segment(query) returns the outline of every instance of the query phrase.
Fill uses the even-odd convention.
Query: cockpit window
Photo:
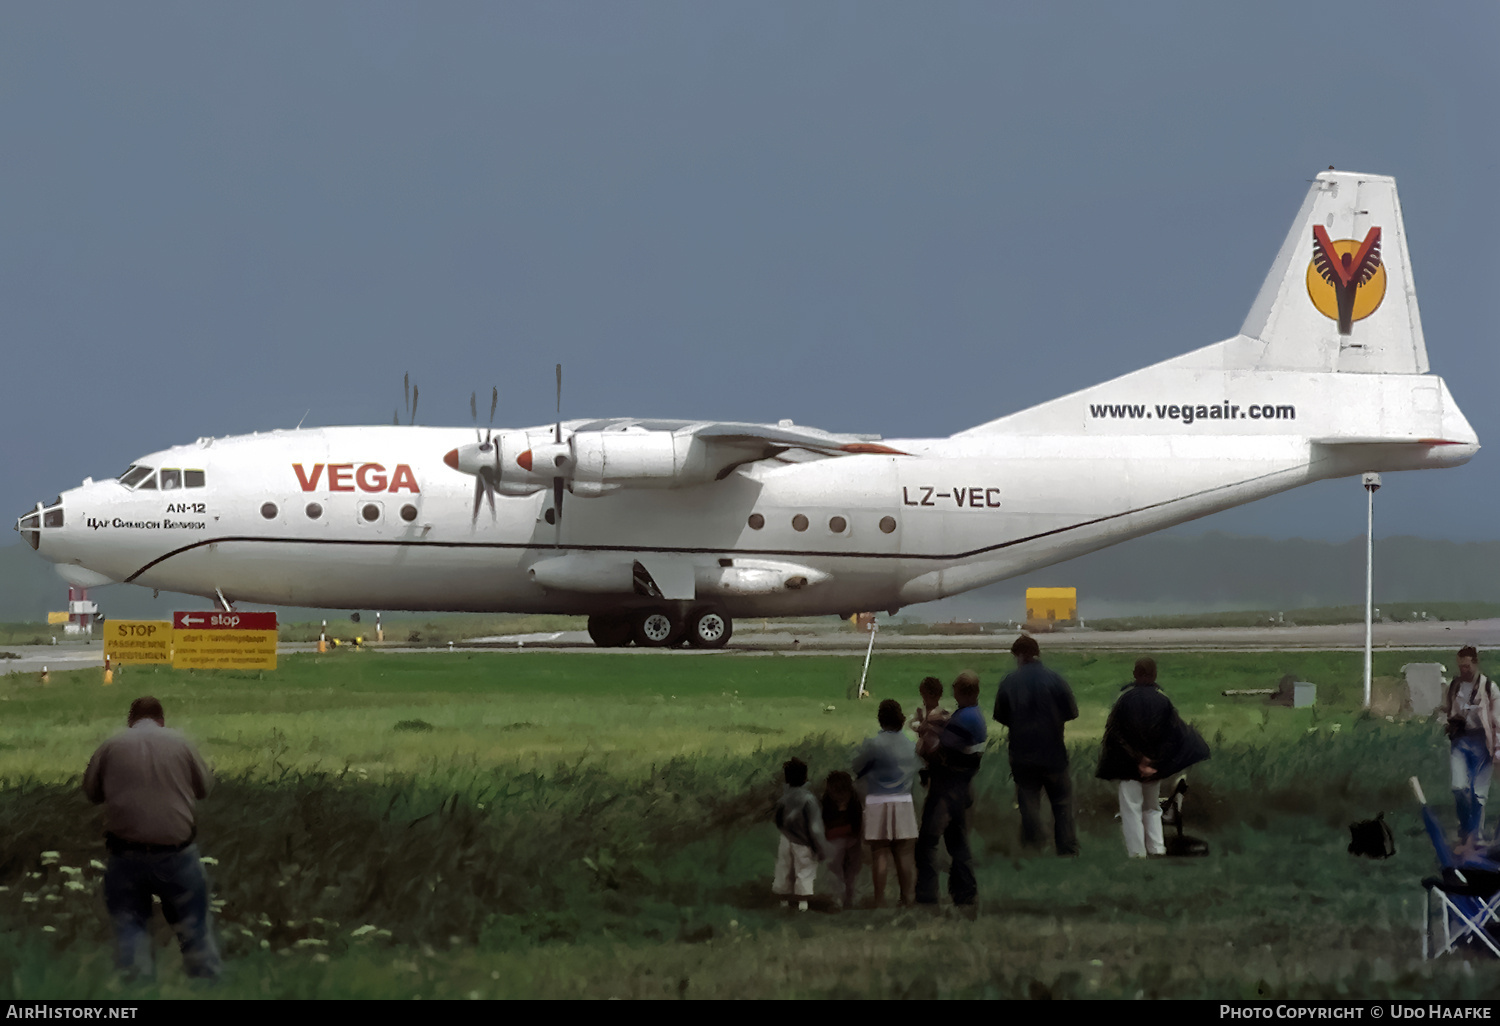
[[[172,490],[180,488],[182,484],[181,469],[174,469],[164,468],[159,471],[160,490]]]
[[[188,469],[184,471],[184,483],[186,488],[200,488],[205,486],[205,474],[204,470]]]
[[[140,482],[136,487],[139,490],[153,490],[157,489],[157,479],[155,473],[149,468],[147,468],[148,473]]]
[[[43,515],[43,527],[60,527],[64,526],[64,512],[62,508],[53,508],[45,511]]]
[[[129,488],[135,488],[144,479],[152,474],[153,468],[140,465],[132,465],[118,479],[121,484]]]

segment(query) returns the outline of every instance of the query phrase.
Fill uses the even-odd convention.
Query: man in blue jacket
[[[979,708],[979,677],[971,671],[963,671],[952,684],[958,708],[947,720],[930,763],[930,789],[924,806],[915,855],[917,873],[916,902],[934,906],[938,900],[936,858],[938,839],[943,838],[951,858],[949,892],[956,906],[975,905],[978,895],[968,838],[968,810],[972,803],[972,781],[979,768],[988,731]]]
[[[1040,813],[1040,796],[1044,788],[1052,807],[1057,855],[1074,856],[1079,853],[1071,803],[1071,786],[1064,737],[1064,723],[1079,716],[1074,696],[1065,680],[1039,662],[1039,645],[1031,636],[1021,635],[1010,648],[1018,668],[1002,680],[996,697],[993,718],[1010,729],[1009,757],[1022,823],[1022,845],[1037,850],[1043,846]]]

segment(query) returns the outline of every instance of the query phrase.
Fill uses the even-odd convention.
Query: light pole
[[[1367,563],[1365,617],[1364,688],[1364,708],[1369,710],[1371,702],[1372,678],[1372,606],[1373,584],[1373,502],[1374,494],[1381,486],[1380,476],[1376,473],[1364,473],[1362,483],[1368,497],[1367,530]]]

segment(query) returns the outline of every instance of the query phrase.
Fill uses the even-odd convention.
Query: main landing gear
[[[720,610],[709,605],[684,608],[654,607],[616,614],[598,614],[588,617],[588,630],[590,637],[598,647],[623,647],[634,641],[639,647],[656,648],[673,647],[685,643],[693,647],[708,649],[722,648],[732,636],[732,620]]]

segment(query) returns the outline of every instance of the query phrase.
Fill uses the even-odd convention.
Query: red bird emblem
[[[1318,273],[1336,292],[1338,331],[1340,335],[1351,335],[1355,297],[1358,289],[1372,279],[1381,266],[1380,245],[1381,227],[1371,228],[1355,254],[1339,254],[1323,226],[1315,225],[1313,229],[1313,264]]]

